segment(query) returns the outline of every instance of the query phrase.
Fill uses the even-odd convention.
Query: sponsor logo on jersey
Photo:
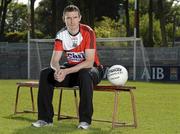
[[[66,55],[67,53],[67,57],[68,61],[75,62],[80,62],[84,60],[85,59],[85,55],[84,52],[67,52]]]

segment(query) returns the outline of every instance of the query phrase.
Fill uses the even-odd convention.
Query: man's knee
[[[49,66],[48,68],[45,68],[41,70],[40,75],[42,77],[49,76],[52,72],[53,74],[53,68],[52,70]]]
[[[88,82],[92,81],[94,84],[95,85],[99,83],[101,79],[100,80],[99,71],[96,69],[98,68],[92,67],[94,68],[82,69],[79,71],[79,75],[80,79],[84,81],[87,80]]]
[[[88,68],[83,68],[85,69],[81,69],[79,72],[79,77],[83,79],[89,77],[90,79],[90,73],[89,75],[90,69]]]

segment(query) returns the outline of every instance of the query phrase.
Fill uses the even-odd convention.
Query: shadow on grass
[[[76,125],[75,124],[70,122],[69,123],[65,122],[67,123],[56,123],[52,126],[43,127],[41,128],[36,128],[31,126],[19,129],[15,129],[17,130],[12,134],[111,134],[112,129],[108,130],[104,130],[100,128],[96,128],[92,127],[90,129],[86,130],[78,129]],[[120,132],[119,134],[121,134]]]
[[[10,119],[22,121],[33,122],[35,120],[28,117],[20,116],[12,114],[12,115],[2,117],[6,119]]]
[[[22,128],[18,128],[12,133],[15,134],[113,134],[111,133],[116,132],[116,129],[115,131],[110,127],[112,126],[108,124],[102,125],[104,124],[94,124],[87,130],[82,130],[77,128],[77,120],[71,120],[67,121],[67,120],[65,121],[55,121],[53,125],[54,126],[50,126],[39,128],[32,127],[31,125],[25,126],[20,127]],[[21,115],[22,116],[14,115],[13,114],[8,116],[2,117],[4,118],[12,120],[23,121],[30,122],[30,124],[35,121],[35,120],[29,117],[28,117]],[[122,133],[118,131],[118,134],[120,134]]]

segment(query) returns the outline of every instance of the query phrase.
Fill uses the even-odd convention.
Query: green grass
[[[23,114],[13,115],[16,91],[16,82],[20,81],[22,80],[0,80],[0,134],[60,134],[180,134],[180,84],[174,84],[170,83],[166,84],[162,83],[128,82],[128,85],[135,86],[138,88],[134,91],[136,102],[138,124],[138,128],[118,128],[112,129],[110,123],[105,123],[93,121],[91,126],[89,130],[81,130],[77,129],[78,120],[65,120],[57,121],[56,115],[54,118],[54,126],[52,127],[35,128],[31,127],[31,123],[37,119],[37,114]],[[113,104],[113,100],[114,94],[112,93],[98,92],[94,92],[94,113],[93,118],[98,119],[106,119],[111,120]],[[131,113],[129,112],[130,104],[129,97],[126,92],[125,93],[120,94],[120,110],[118,115],[119,120],[124,121],[130,122],[132,117]],[[73,99],[73,91],[65,91],[63,96],[62,111],[63,114],[68,114],[75,115],[75,109]],[[20,90],[19,110],[27,109],[31,108],[30,97],[29,90]],[[58,93],[59,93],[56,89],[54,95],[54,100],[53,100],[55,112],[57,112],[58,100]],[[37,97],[37,90],[34,89],[35,97]],[[102,84],[107,84],[109,83],[103,80]]]

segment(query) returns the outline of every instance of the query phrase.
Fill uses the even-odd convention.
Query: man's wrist
[[[51,68],[55,71],[59,71],[60,69],[60,67],[55,67],[51,66]]]

